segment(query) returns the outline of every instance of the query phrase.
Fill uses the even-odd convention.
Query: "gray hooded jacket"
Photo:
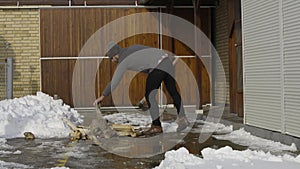
[[[160,66],[161,61],[168,57],[166,53],[165,53],[161,50],[156,48],[152,48],[148,46],[138,45],[134,45],[127,48],[120,49],[118,64],[117,68],[110,83],[107,85],[102,94],[102,95],[107,96],[115,89],[121,80],[124,74],[127,70],[149,73],[155,68],[160,69],[171,74],[173,74],[173,72],[171,68],[170,70],[170,66]]]

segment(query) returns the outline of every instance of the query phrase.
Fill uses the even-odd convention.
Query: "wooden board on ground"
[[[104,118],[103,119],[102,113],[100,109],[100,107],[96,107],[97,118],[95,119],[89,127],[83,126],[77,126],[75,125],[70,121],[66,118],[63,118],[63,121],[69,126],[72,131],[69,135],[70,136],[72,141],[79,140],[83,140],[90,139],[96,142],[95,138],[98,137],[110,138],[116,135],[119,136],[124,136],[137,137],[142,135],[142,133],[140,130],[136,130],[133,126],[129,125],[121,124],[108,124]]]

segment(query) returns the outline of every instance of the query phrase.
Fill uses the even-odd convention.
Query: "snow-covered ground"
[[[297,151],[297,148],[295,144],[288,145],[280,144],[282,143],[272,141],[254,136],[247,132],[242,128],[238,130],[237,130],[225,135],[214,135],[212,136],[219,140],[228,140],[236,144],[237,144],[249,147],[251,149],[261,150],[267,152],[271,152],[275,153],[285,151],[290,151],[292,152]]]
[[[70,129],[63,121],[62,118],[66,118],[75,124],[79,124],[83,122],[82,118],[79,113],[73,109],[68,105],[64,104],[61,99],[55,100],[50,96],[39,91],[36,95],[29,95],[24,97],[0,101],[0,155],[14,155],[21,154],[22,152],[7,144],[7,140],[5,139],[24,137],[23,132],[32,132],[36,138],[62,138],[69,137]],[[0,160],[0,168],[32,168],[32,166],[28,166],[23,164],[11,162],[5,162]]]
[[[189,153],[187,149],[181,148],[175,151],[173,150],[165,153],[165,158],[157,168],[177,168],[185,168],[189,169],[198,168],[205,168],[228,169],[242,168],[246,169],[251,168],[279,169],[283,168],[296,169],[300,168],[300,156],[293,156],[283,153],[286,151],[297,151],[296,145],[285,145],[268,140],[256,137],[247,132],[242,129],[236,131],[232,131],[232,126],[225,126],[222,124],[208,124],[202,132],[206,130],[210,131],[210,127],[219,130],[215,133],[224,133],[221,135],[214,135],[215,138],[223,140],[229,140],[237,144],[248,146],[249,150],[241,151],[234,150],[229,146],[218,149],[206,148],[201,151],[202,157],[198,157]],[[7,139],[12,138],[23,137],[23,133],[28,131],[34,133],[37,138],[68,137],[70,130],[68,126],[63,122],[62,118],[66,118],[75,124],[79,124],[83,122],[82,118],[79,113],[63,103],[62,100],[55,100],[50,96],[39,91],[37,95],[33,95],[7,100],[0,101],[0,155],[17,155],[23,153],[7,143]],[[113,123],[132,124],[138,126],[148,126],[151,122],[150,116],[145,115],[120,113],[117,115],[111,115],[104,117]],[[21,163],[13,163],[0,160],[0,168],[31,168]],[[164,132],[174,132],[177,126],[175,123],[163,123]],[[270,152],[282,152],[280,156],[271,154]],[[68,167],[56,167],[56,169],[60,168],[65,169]],[[196,129],[191,132],[201,132]]]
[[[110,122],[116,124],[123,124],[135,126],[137,128],[141,128],[150,127],[151,123],[151,117],[149,116],[137,113],[116,113],[118,114],[113,114],[104,116],[104,118],[108,120]],[[169,123],[165,122],[162,122],[163,131],[166,133],[175,132],[178,126],[177,123],[173,122]]]
[[[217,150],[209,148],[206,148],[201,151],[203,158],[197,157],[194,155],[189,153],[186,148],[181,148],[175,151],[173,150],[165,153],[165,158],[156,169],[197,169],[201,168],[216,169],[235,169],[239,168],[248,169],[284,169],[282,168],[291,169],[300,169],[300,156],[296,157],[296,158],[289,155],[279,156],[275,156],[265,152],[261,151],[255,151],[251,150],[239,151],[234,150],[230,147],[226,146]]]
[[[41,92],[38,92],[36,96],[35,95],[31,95],[20,98],[13,99],[0,101],[0,138],[9,138],[24,137],[23,132],[32,132],[36,137],[40,138],[63,137],[68,137],[70,130],[68,126],[66,126],[62,120],[63,117],[68,119],[74,123],[78,124],[82,122],[82,119],[77,111],[73,110],[60,99],[59,100],[55,100],[48,95]]]

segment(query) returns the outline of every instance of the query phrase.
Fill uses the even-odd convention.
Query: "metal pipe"
[[[39,59],[42,60],[68,60],[83,59],[107,59],[110,57],[104,56],[83,56],[81,57],[43,57]]]
[[[94,5],[96,6],[89,5],[85,3],[83,6],[60,6],[42,5],[29,5],[17,6],[19,5],[13,6],[1,6],[2,9],[58,9],[67,8],[71,9],[82,8],[146,8],[150,9],[157,8],[166,8],[166,6],[157,6],[139,5],[140,4],[136,5]],[[191,6],[174,6],[174,8],[179,9],[192,9],[195,7]],[[215,7],[201,6],[199,7],[202,8],[213,8]]]
[[[7,88],[6,95],[7,99],[12,99],[13,97],[13,58],[6,58],[7,66]]]
[[[52,9],[59,8],[57,9],[64,8],[151,8],[149,9],[154,8],[165,8],[165,6],[153,6],[137,5],[103,5],[91,6],[88,5],[84,6],[37,6],[41,9],[45,9],[46,7],[46,9],[50,8]]]
[[[102,108],[101,106],[101,110],[115,110],[117,109],[123,111],[121,110],[127,111],[125,110],[135,109],[135,110],[139,108],[138,106],[114,106],[116,107],[106,106],[108,107],[103,106]],[[75,107],[74,110],[79,111],[95,111],[95,107]],[[194,105],[185,105],[182,107],[187,108],[193,108],[196,106]],[[166,107],[168,106],[166,105],[162,105],[164,106],[159,108],[162,110]]]
[[[107,59],[110,57],[104,56],[88,56],[72,57],[53,57],[47,56],[49,57],[43,57],[39,59],[42,60],[68,60],[83,59]],[[178,58],[195,58],[195,56],[191,55],[186,55],[178,56],[176,55],[173,57]]]
[[[212,45],[211,54],[211,85],[212,93],[211,91],[212,96],[211,101],[213,106],[216,105],[216,88],[215,84],[216,86],[216,56],[215,49],[212,48],[214,47],[216,42],[215,43],[216,36],[215,29],[216,25],[215,21],[216,17],[215,15],[215,11],[213,8],[211,11],[211,28],[212,26],[211,33],[211,42],[213,46]]]
[[[163,40],[162,33],[163,33],[162,30],[163,32],[162,27],[162,11],[160,7],[159,12],[159,38],[160,44],[159,48],[162,50],[163,50],[163,46],[162,42],[163,44]],[[161,82],[160,87],[159,98],[160,102],[159,107],[162,107],[163,105],[163,86]],[[146,100],[145,97],[144,100]]]

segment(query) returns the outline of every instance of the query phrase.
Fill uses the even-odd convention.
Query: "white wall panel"
[[[268,0],[264,1],[256,0],[242,0],[243,51],[244,75],[244,93],[245,123],[251,125],[277,131],[295,136],[300,137],[300,9],[300,1],[292,0]]]
[[[242,18],[243,22],[243,46],[244,68],[244,95],[245,123],[251,125],[268,129],[279,131],[281,130],[281,61],[280,38],[279,7],[279,0],[267,0],[263,1],[259,0],[243,0],[242,4],[243,4],[242,8],[243,14]]]
[[[285,126],[286,133],[296,136],[300,137],[300,9],[300,1],[290,0],[283,0],[283,36],[284,64],[284,92]]]

